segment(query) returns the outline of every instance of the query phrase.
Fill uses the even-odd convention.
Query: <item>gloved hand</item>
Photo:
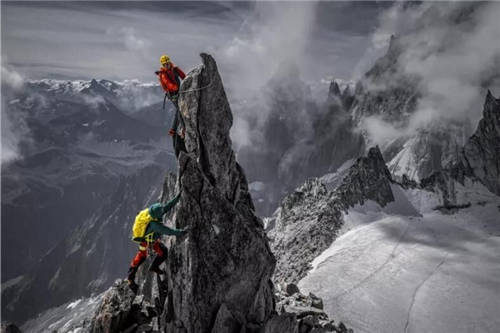
[[[169,135],[173,137],[176,133],[176,131],[172,128],[171,128],[168,133],[169,133]]]
[[[155,71],[155,74],[158,75],[160,74],[160,71]]]

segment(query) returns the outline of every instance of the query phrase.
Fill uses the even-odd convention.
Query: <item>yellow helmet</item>
[[[160,58],[160,63],[163,65],[170,62],[170,57],[167,55],[162,55]]]

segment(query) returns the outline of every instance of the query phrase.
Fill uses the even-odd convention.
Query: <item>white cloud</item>
[[[24,78],[17,72],[11,69],[7,68],[2,65],[1,68],[1,80],[2,84],[4,84],[12,88],[17,89],[21,88],[24,82]]]
[[[215,57],[223,69],[225,85],[230,91],[230,97],[235,100],[249,99],[253,109],[259,116],[242,114],[238,105],[232,109],[236,114],[231,136],[237,147],[254,144],[260,140],[259,132],[269,113],[270,107],[263,91],[271,78],[275,76],[280,69],[286,68],[288,64],[303,64],[308,63],[306,56],[307,43],[312,37],[310,28],[314,26],[316,3],[280,3],[258,2],[252,16],[247,19],[243,30],[223,46],[213,51]],[[255,121],[250,125],[247,120],[249,115]],[[249,110],[246,106],[243,110]]]
[[[407,4],[398,4],[381,15],[381,24],[374,34],[372,50],[378,48],[382,43],[383,36],[398,35],[403,51],[398,61],[398,70],[400,74],[416,76],[420,78],[418,89],[422,96],[418,101],[416,113],[412,114],[405,129],[398,132],[404,135],[444,122],[456,121],[475,124],[480,118],[486,89],[500,92],[499,80],[500,70],[500,3],[453,3],[424,3],[418,6],[407,6]],[[379,142],[398,134],[390,125],[378,119],[368,119],[362,124],[372,136],[374,140]]]
[[[370,141],[370,145],[374,144],[382,146],[387,143],[393,140],[408,134],[410,134],[403,129],[395,128],[395,125],[383,120],[381,116],[371,116],[362,119],[359,125],[359,127],[363,132],[366,138]]]
[[[236,94],[240,93],[244,96],[248,96],[248,91],[257,91],[264,86],[275,73],[281,64],[291,62],[299,64],[306,63],[305,54],[307,42],[311,37],[311,30],[315,17],[315,4],[309,3],[257,3],[253,17],[249,18],[246,23],[249,33],[236,36],[223,47],[215,51],[216,57],[220,63],[224,63],[224,67],[231,68],[231,76],[238,84],[230,84]]]
[[[132,51],[136,51],[147,52],[150,47],[151,47],[152,43],[151,41],[143,37],[138,37],[138,36],[134,28],[130,27],[123,27],[118,29],[116,28],[108,28],[106,32],[109,35],[115,36],[120,39],[123,44],[127,50]]]

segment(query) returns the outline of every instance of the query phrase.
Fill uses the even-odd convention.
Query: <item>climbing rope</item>
[[[188,89],[190,90],[179,91],[179,94],[182,93],[192,92],[199,91],[203,90],[210,87],[213,83],[212,79],[208,84],[202,87],[198,88]]]
[[[207,85],[199,88],[195,88],[178,92],[179,96],[182,93],[193,92],[200,91],[209,88],[213,83],[212,79]],[[164,97],[162,110],[163,109],[165,109],[166,98],[169,97],[170,101],[171,99],[170,94],[167,92],[166,92]]]

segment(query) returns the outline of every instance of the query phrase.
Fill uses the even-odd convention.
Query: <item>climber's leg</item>
[[[153,245],[153,249],[157,254],[157,255],[153,261],[149,270],[158,274],[165,274],[165,272],[161,269],[159,267],[167,258],[167,248],[162,244],[160,240],[156,240],[154,244]]]
[[[142,242],[141,244],[140,242],[139,250],[136,255],[133,259],[129,267],[127,280],[131,289],[135,292],[137,292],[138,287],[136,283],[135,282],[135,278],[137,271],[139,267],[144,261],[147,257],[147,244],[146,242]]]
[[[175,154],[177,158],[180,152],[181,151],[186,151],[184,142],[184,138],[185,128],[183,119],[179,109],[178,100],[178,93],[176,94],[171,94],[170,99],[174,105],[176,110],[175,113],[169,134],[172,136],[173,146]],[[181,126],[182,132],[178,134],[179,125]]]

